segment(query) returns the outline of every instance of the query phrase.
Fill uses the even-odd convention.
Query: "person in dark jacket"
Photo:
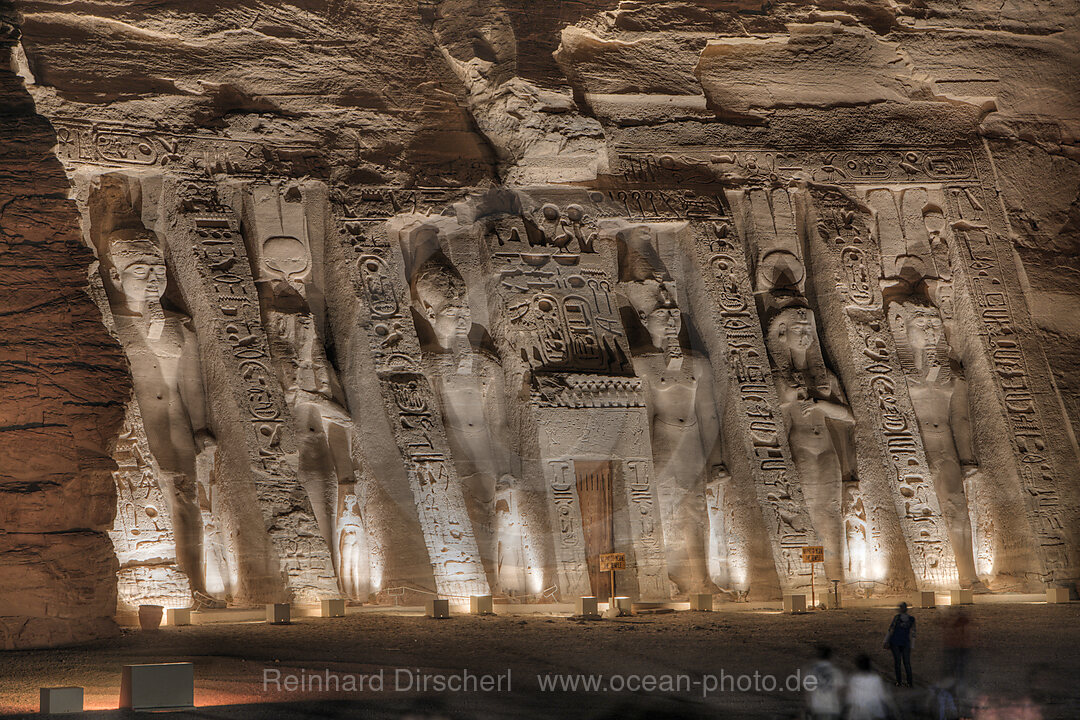
[[[901,602],[898,607],[898,612],[893,618],[886,636],[884,647],[892,652],[894,663],[895,684],[899,686],[903,685],[901,674],[901,661],[906,672],[906,686],[911,687],[912,683],[911,652],[916,633],[914,617],[908,613],[908,607],[906,602]]]

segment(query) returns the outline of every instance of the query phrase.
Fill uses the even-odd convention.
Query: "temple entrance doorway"
[[[601,601],[606,601],[610,594],[610,582],[607,574],[600,570],[599,555],[614,552],[614,510],[611,461],[592,461],[574,460],[577,493],[579,497],[591,592]]]

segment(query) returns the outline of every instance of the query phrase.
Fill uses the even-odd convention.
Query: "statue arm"
[[[950,417],[952,432],[958,455],[962,466],[972,467],[977,465],[974,447],[969,406],[967,381],[956,378],[950,403]]]
[[[813,405],[821,411],[826,417],[842,424],[854,425],[854,418],[851,409],[846,405],[836,401],[830,400],[816,400]]]
[[[506,398],[504,385],[503,368],[498,364],[493,362],[488,369],[488,381],[485,388],[483,401],[485,414],[488,419],[489,436],[492,444],[493,459],[499,474],[512,473],[518,472],[512,467],[512,457],[510,445],[511,435],[505,405]]]
[[[189,320],[180,325],[183,336],[183,343],[179,366],[178,383],[180,395],[188,415],[193,435],[197,438],[209,436],[206,405],[206,395],[204,387],[198,343],[194,330],[189,325]]]
[[[712,368],[709,362],[704,358],[698,357],[695,362],[695,373],[698,379],[698,385],[695,397],[695,410],[697,414],[703,447],[710,466],[723,465],[723,457],[721,437],[721,425],[714,388],[712,376]]]

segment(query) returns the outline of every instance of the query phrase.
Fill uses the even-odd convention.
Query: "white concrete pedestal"
[[[969,605],[974,603],[974,594],[972,590],[958,589],[954,589],[950,591],[950,597],[951,605]]]
[[[432,598],[427,600],[426,605],[426,613],[428,617],[438,619],[445,619],[450,617],[449,600],[444,598]]]
[[[161,710],[189,708],[194,706],[194,680],[192,663],[169,663],[165,664],[129,665],[123,666],[119,709],[148,710]]]
[[[266,605],[266,622],[273,624],[289,624],[291,620],[291,608],[289,603],[271,603]]]
[[[807,596],[803,594],[791,594],[783,596],[783,612],[787,614],[804,613],[807,611]]]
[[[1066,603],[1070,602],[1070,592],[1069,588],[1063,587],[1047,587],[1047,602],[1053,604]]]
[[[579,597],[576,601],[576,615],[592,618],[599,617],[598,604],[598,599],[594,596]]]
[[[491,595],[485,595],[481,596],[472,596],[470,599],[470,613],[476,615],[487,615],[494,614],[493,603],[493,599]]]
[[[79,713],[83,712],[84,696],[84,691],[82,687],[54,687],[52,688],[40,688],[39,713],[44,714]]]
[[[166,621],[168,626],[186,626],[191,624],[191,610],[187,608],[178,609],[168,608],[166,611]]]
[[[713,594],[700,593],[702,594],[690,594],[690,610],[695,611],[702,611],[711,612],[713,609]]]
[[[337,617],[345,617],[345,599],[328,599],[320,601],[320,616],[324,618]]]

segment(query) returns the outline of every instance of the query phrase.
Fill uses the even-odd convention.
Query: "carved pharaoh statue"
[[[432,386],[440,400],[445,427],[458,474],[462,481],[465,500],[483,563],[492,587],[508,593],[519,592],[523,589],[519,539],[498,537],[498,527],[507,523],[496,517],[496,494],[511,493],[516,481],[510,471],[512,460],[507,439],[503,435],[506,424],[503,420],[503,372],[495,354],[483,346],[483,329],[473,324],[464,280],[442,251],[436,251],[414,269],[411,280],[414,307],[429,329],[422,348],[424,364],[429,369]]]
[[[705,540],[709,533],[705,494],[709,474],[727,475],[721,460],[720,425],[712,383],[712,369],[706,357],[680,347],[679,336],[683,324],[671,285],[653,278],[622,283],[621,289],[646,331],[647,339],[631,348],[635,373],[645,381],[647,404],[649,410],[653,458],[664,529],[666,559],[670,578],[681,593],[707,592],[715,589],[710,581]]]
[[[178,564],[188,577],[189,584],[198,601],[208,601],[203,553],[203,532],[198,495],[200,455],[213,454],[216,444],[207,426],[205,396],[196,338],[190,317],[162,305],[168,279],[163,253],[154,234],[142,228],[116,229],[105,238],[101,271],[120,340],[130,362],[136,398],[141,412],[150,451],[159,469],[174,526]]]
[[[971,524],[964,485],[964,480],[977,472],[970,422],[966,382],[952,368],[940,313],[933,305],[913,299],[902,302],[891,302],[888,307],[888,318],[908,385],[910,398],[917,417],[927,459],[956,560],[959,584],[965,589],[978,584],[974,560]]]
[[[812,524],[822,541],[825,551],[824,572],[829,580],[843,580],[845,525],[843,511],[845,482],[855,482],[854,419],[836,376],[827,368],[821,353],[814,313],[806,307],[786,307],[778,312],[769,325],[767,341],[780,401],[789,434],[789,443],[801,481],[802,491]]]
[[[350,432],[352,419],[343,405],[344,395],[334,370],[328,361],[317,320],[310,306],[306,282],[311,270],[311,257],[307,246],[297,237],[277,235],[265,239],[258,250],[257,278],[264,322],[267,327],[271,353],[292,415],[299,457],[298,476],[309,496],[316,519],[329,548],[343,594],[353,598],[364,599],[368,592],[368,563],[367,544],[357,507]]]

